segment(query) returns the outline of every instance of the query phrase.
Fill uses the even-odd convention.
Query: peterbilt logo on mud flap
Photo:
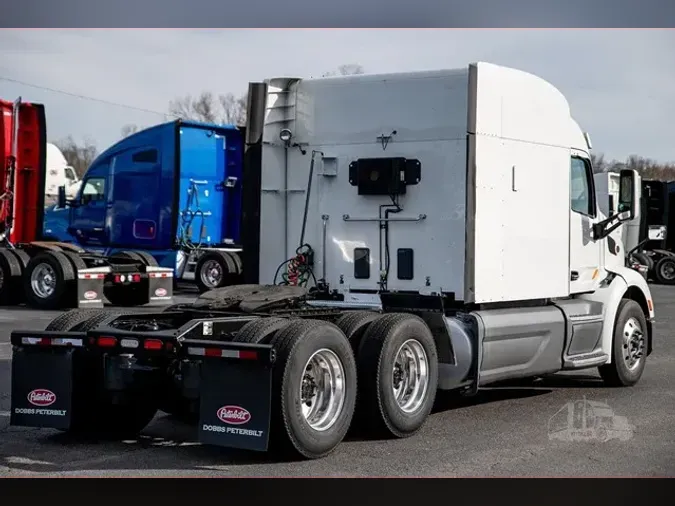
[[[155,296],[159,297],[163,297],[167,295],[167,290],[163,288],[159,288],[155,290]]]
[[[250,413],[244,408],[237,406],[224,406],[217,410],[217,418],[224,423],[232,425],[240,425],[248,423],[251,419]]]
[[[96,299],[98,295],[97,292],[93,291],[89,290],[91,291],[86,291],[84,294],[84,298],[87,300],[92,300]]]
[[[43,389],[35,389],[28,394],[27,399],[32,405],[40,407],[44,407],[52,405],[56,400],[56,395],[49,390]]]

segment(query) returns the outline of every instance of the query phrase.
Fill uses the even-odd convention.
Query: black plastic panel
[[[410,248],[401,248],[397,250],[397,277],[401,280],[412,280],[414,277],[414,251]]]
[[[359,195],[405,195],[407,185],[417,185],[421,178],[421,165],[419,160],[402,158],[369,158],[367,159],[360,159],[350,164],[349,171],[349,178],[351,186],[357,186]]]
[[[354,248],[354,279],[370,279],[370,250],[367,248]]]

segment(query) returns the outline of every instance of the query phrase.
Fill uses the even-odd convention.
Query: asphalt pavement
[[[652,286],[657,314],[654,354],[650,355],[642,381],[634,388],[610,389],[603,386],[595,370],[561,374],[540,380],[502,386],[483,391],[473,399],[459,399],[450,395],[439,395],[434,413],[421,431],[413,437],[402,440],[377,440],[347,439],[331,456],[315,461],[282,462],[268,455],[204,446],[196,442],[195,429],[161,413],[135,440],[112,442],[81,442],[55,430],[9,427],[11,349],[8,335],[12,329],[43,329],[58,312],[41,312],[12,308],[0,308],[0,476],[52,475],[57,476],[447,476],[675,476],[675,319],[675,287]],[[603,441],[599,432],[573,433],[564,431],[575,412],[576,401],[589,401],[619,429]]]

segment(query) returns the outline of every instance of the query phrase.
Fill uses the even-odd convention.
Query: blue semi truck
[[[62,194],[59,202],[45,211],[43,226],[44,240],[73,243],[108,256],[128,250],[150,254],[159,266],[174,269],[174,280],[194,281],[200,292],[238,282],[243,272],[239,246],[242,196],[243,130],[234,126],[221,126],[182,120],[177,120],[142,130],[120,141],[99,155],[86,171],[77,198],[67,202]]]

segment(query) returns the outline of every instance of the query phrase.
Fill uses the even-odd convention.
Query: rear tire
[[[675,257],[669,256],[665,256],[656,263],[654,270],[654,274],[658,282],[665,285],[675,285]]]
[[[267,344],[273,338],[276,333],[285,327],[290,323],[289,319],[268,317],[262,317],[251,321],[244,325],[235,335],[231,342],[258,344]]]
[[[277,361],[273,371],[271,437],[270,446],[278,452],[310,459],[323,457],[334,451],[347,433],[353,416],[356,397],[356,366],[352,350],[347,339],[337,326],[327,322],[312,320],[294,320],[273,336],[271,343],[277,352]],[[322,371],[330,371],[333,389],[324,390],[324,400],[330,400],[327,406],[317,397],[313,398],[315,412],[304,400],[323,386],[318,382],[316,390],[312,386],[312,371]]]
[[[360,427],[367,428],[373,435],[403,438],[413,435],[424,425],[434,405],[438,381],[438,356],[435,342],[431,331],[422,319],[414,315],[393,313],[383,315],[370,324],[362,339],[358,354],[359,392],[359,402],[357,408],[357,419]],[[401,390],[406,384],[406,377],[411,383],[412,391],[409,397]]]
[[[365,311],[351,311],[346,313],[337,320],[336,324],[344,333],[350,342],[355,353],[358,351],[361,340],[369,325],[381,315],[380,313]]]
[[[75,278],[74,268],[66,256],[62,253],[54,251],[44,251],[34,256],[29,262],[23,274],[23,284],[26,301],[32,307],[46,310],[57,309],[66,305],[69,291],[69,285]]]
[[[21,286],[22,266],[19,260],[14,256],[10,250],[4,248],[0,248],[0,305],[17,305],[23,301]]]
[[[647,324],[644,312],[637,302],[624,298],[619,305],[615,322],[612,344],[612,362],[599,367],[599,372],[606,385],[612,387],[622,387],[633,386],[640,380],[646,365],[646,354]]]

